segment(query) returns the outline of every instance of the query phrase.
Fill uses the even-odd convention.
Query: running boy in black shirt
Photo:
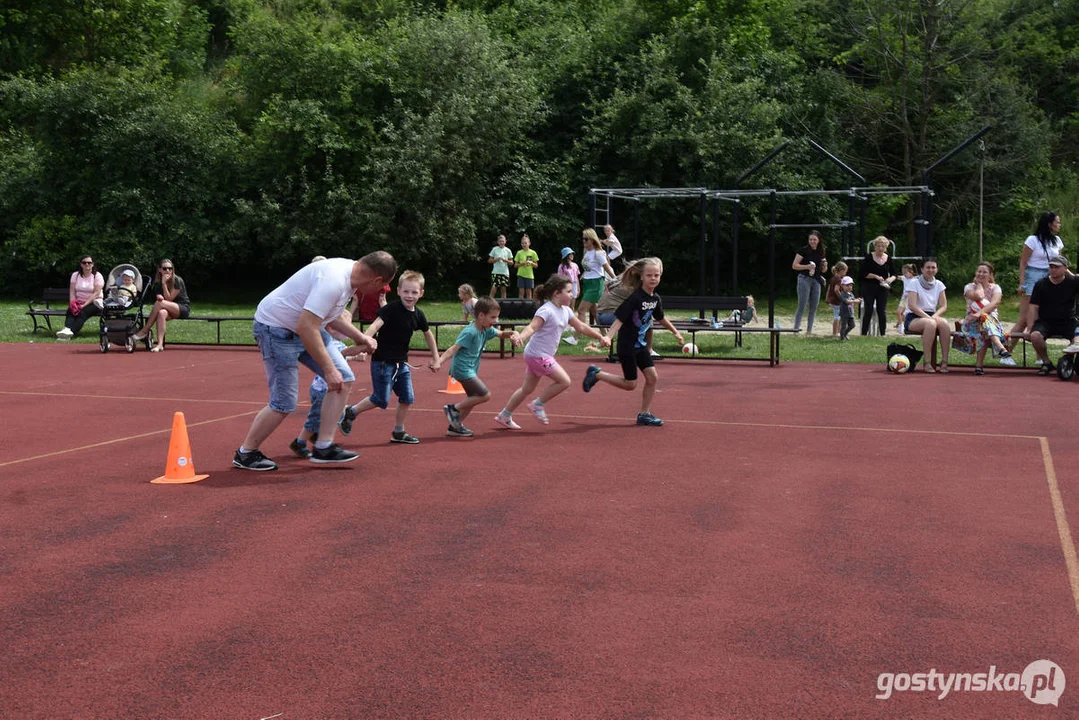
[[[654,293],[661,279],[663,269],[662,260],[652,257],[642,259],[626,269],[623,275],[623,285],[634,285],[637,289],[617,308],[615,321],[608,330],[607,337],[618,334],[617,352],[623,373],[622,377],[602,371],[598,365],[589,366],[582,384],[584,391],[589,392],[597,382],[604,382],[624,390],[632,391],[636,387],[638,370],[642,371],[645,379],[641,408],[636,421],[638,425],[662,426],[664,422],[650,412],[658,377],[649,349],[647,336],[654,319],[674,334],[679,345],[683,345],[683,336],[663,314],[661,297]]]
[[[395,425],[390,442],[416,444],[420,440],[405,431],[404,422],[414,400],[408,355],[411,336],[416,329],[422,332],[433,357],[429,366],[434,373],[439,357],[437,345],[424,313],[415,306],[423,295],[424,277],[419,272],[407,271],[400,276],[397,293],[399,300],[381,307],[365,334],[371,336],[377,335],[378,346],[371,358],[372,394],[357,404],[346,407],[338,426],[345,435],[349,434],[354,420],[360,414],[376,407],[383,409],[388,407],[391,391],[399,397]]]

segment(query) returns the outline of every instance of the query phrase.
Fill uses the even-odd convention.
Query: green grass
[[[784,335],[781,340],[781,360],[785,362],[797,361],[863,363],[884,363],[887,344],[897,337],[864,337],[853,334],[848,342],[839,342],[830,336],[831,310],[823,304],[817,315],[817,332],[825,335]],[[703,332],[697,334],[697,345],[703,355],[716,358],[768,357],[768,334],[744,334],[744,348],[734,348],[734,334]],[[53,333],[40,331],[35,335],[31,333],[32,321],[26,314],[26,302],[0,302],[0,342],[56,342]],[[169,324],[167,341],[213,343],[216,339],[216,324],[196,321],[183,321]],[[194,314],[253,316],[256,304],[199,303],[193,307]],[[459,302],[421,302],[420,306],[430,320],[448,321],[461,319]],[[238,321],[221,324],[222,342],[238,344],[253,344],[250,323]],[[676,354],[679,349],[670,333],[656,332],[654,342],[657,350],[664,354]],[[81,336],[70,342],[98,344],[98,321],[95,317],[88,322]],[[777,301],[776,315],[784,319],[794,314],[796,301],[791,298]],[[449,347],[456,337],[459,328],[447,327],[438,333],[440,350]],[[1017,315],[1017,301],[1013,298],[1001,310],[1007,326]],[[973,357],[954,351],[949,359],[953,365],[973,365]],[[564,355],[592,355],[583,351],[584,341],[575,347],[563,344],[559,352]],[[688,319],[693,313],[689,311],[671,311],[671,319]],[[420,350],[425,348],[422,336],[415,335],[411,347]],[[767,301],[761,301],[759,309],[767,317]],[[908,338],[899,340],[919,346],[918,338]],[[63,325],[53,317],[54,331]],[[492,341],[487,347],[496,348],[499,341]],[[949,316],[958,317],[958,312],[950,312]],[[889,313],[895,313],[893,301]],[[782,326],[791,325],[781,319]],[[953,311],[957,307],[953,298]]]

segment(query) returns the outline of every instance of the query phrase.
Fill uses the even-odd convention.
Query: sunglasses
[[[162,265],[161,270],[165,271],[169,271],[173,270],[173,267],[171,266],[163,266]]]
[[[86,265],[92,265],[94,264],[93,261],[81,261],[81,264]]]

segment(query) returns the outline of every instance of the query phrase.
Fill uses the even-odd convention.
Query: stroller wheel
[[[136,348],[136,342],[133,335],[128,335],[125,340],[125,347],[128,353],[134,353]]]
[[[107,336],[103,335],[100,340],[100,351],[103,353],[108,353],[110,348],[110,344]]]
[[[1062,356],[1057,364],[1057,375],[1062,380],[1067,381],[1072,379],[1074,372],[1074,357],[1070,355]]]

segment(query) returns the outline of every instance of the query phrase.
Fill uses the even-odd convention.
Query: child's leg
[[[461,421],[468,417],[473,407],[486,402],[490,400],[491,395],[487,387],[479,377],[476,376],[459,381],[467,393],[466,398],[450,405],[458,414]]]
[[[559,365],[555,371],[549,377],[553,382],[542,392],[538,398],[541,404],[545,404],[564,391],[569,387],[572,381],[567,372]]]
[[[409,403],[399,402],[396,412],[395,421],[395,431],[403,431],[405,427],[405,420],[413,404]]]
[[[645,383],[642,392],[642,397],[641,414],[649,414],[651,406],[656,390],[658,379],[658,375],[655,367],[647,367],[642,372]]]
[[[623,375],[619,376],[602,370],[595,374],[595,379],[623,390],[631,391],[635,389],[638,374],[636,361],[633,356],[619,355],[619,360],[622,366]]]
[[[377,407],[371,400],[370,396],[366,397],[358,403],[350,406],[351,411],[354,415],[358,415]]]
[[[511,415],[514,410],[521,404],[526,397],[534,391],[539,381],[539,376],[526,369],[524,383],[510,396],[502,412],[507,415]]]

